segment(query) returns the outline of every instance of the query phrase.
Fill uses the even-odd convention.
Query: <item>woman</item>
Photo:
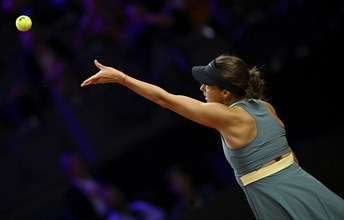
[[[112,83],[120,83],[140,95],[197,123],[216,129],[220,133],[226,158],[234,170],[237,181],[244,191],[251,208],[257,219],[344,219],[344,200],[330,190],[320,182],[302,169],[299,165],[295,156],[288,144],[283,123],[278,117],[272,105],[264,100],[264,82],[260,75],[259,68],[248,68],[245,62],[239,57],[224,54],[217,57],[206,66],[197,66],[192,68],[192,73],[195,79],[202,84],[200,88],[206,98],[206,103],[185,96],[171,94],[159,87],[136,79],[127,75],[122,72],[111,67],[105,66],[95,60],[95,65],[101,70],[83,82],[82,87],[93,84]]]

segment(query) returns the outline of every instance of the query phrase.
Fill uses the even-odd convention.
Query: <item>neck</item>
[[[241,100],[242,99],[236,98],[232,98],[228,100],[227,100],[223,103],[224,105],[229,106]]]
[[[234,104],[235,103],[239,102],[240,101],[245,99],[243,98],[235,98],[237,99],[232,99],[229,103],[228,101],[228,105],[227,103],[226,106],[230,106]]]

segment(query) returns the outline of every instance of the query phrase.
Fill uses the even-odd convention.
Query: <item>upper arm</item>
[[[228,122],[231,117],[231,112],[228,107],[222,104],[218,103],[206,103],[186,96],[170,94],[165,100],[162,106],[175,112],[197,123],[219,130],[224,126],[228,126]]]
[[[180,115],[197,123],[213,128],[217,130],[225,123],[225,119],[230,117],[224,117],[231,113],[228,107],[222,104],[216,103],[205,103],[195,99],[186,96],[180,95],[176,95],[172,94],[161,88],[152,84],[141,81],[131,77],[127,76],[127,79],[125,85],[132,90],[138,94],[158,104],[163,107],[175,112]]]
[[[180,115],[197,123],[219,130],[223,129],[225,125],[226,126],[230,125],[232,120],[233,110],[222,104],[218,103],[205,103],[193,98],[181,95],[177,95],[170,93],[163,89],[155,85],[144,82],[128,76],[125,85],[132,90],[138,94],[158,104],[163,107],[175,112]]]

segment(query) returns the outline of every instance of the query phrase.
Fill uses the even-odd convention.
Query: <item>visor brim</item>
[[[196,81],[202,84],[211,86],[215,86],[217,84],[209,78],[207,72],[207,66],[194,66],[192,69],[192,74]]]

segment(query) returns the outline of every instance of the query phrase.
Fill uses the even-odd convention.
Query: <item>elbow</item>
[[[153,101],[159,105],[164,108],[169,109],[173,108],[173,98],[174,96],[169,93],[168,94],[165,90],[157,95],[153,96],[154,98],[151,100]]]
[[[161,106],[161,107],[166,109],[170,109],[169,105],[170,106],[169,104],[168,106],[168,102],[165,100],[162,99],[156,102]]]
[[[160,96],[159,97],[155,97],[152,101],[154,102],[163,108],[169,108],[169,105],[167,101],[164,97]]]

